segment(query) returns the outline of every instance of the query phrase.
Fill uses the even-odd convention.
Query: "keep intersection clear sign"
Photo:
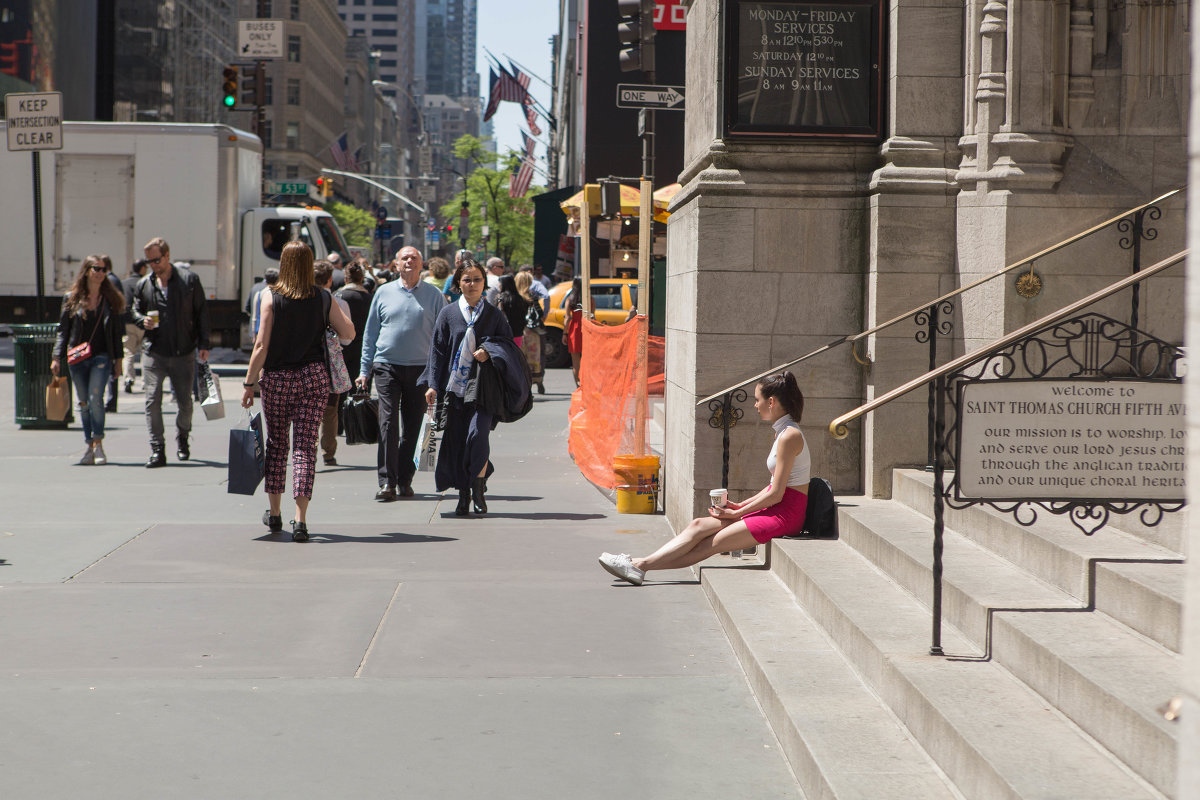
[[[7,145],[8,151],[26,151],[59,150],[63,148],[62,129],[62,95],[58,92],[42,93],[12,93],[5,95],[5,106]]]
[[[1181,382],[1122,380],[1036,380],[966,382],[961,386],[958,459],[958,499],[1053,500],[1078,499],[1133,499],[1182,500],[1186,494],[1186,413]]]

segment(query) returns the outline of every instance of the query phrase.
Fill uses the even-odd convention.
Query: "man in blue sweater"
[[[363,334],[361,372],[355,383],[363,390],[375,381],[379,399],[378,492],[375,499],[382,502],[413,496],[414,456],[422,417],[426,409],[425,393],[417,388],[417,382],[427,363],[436,318],[445,304],[445,298],[434,285],[418,280],[423,264],[420,251],[408,245],[398,253],[394,267],[400,278],[381,285],[374,293]]]

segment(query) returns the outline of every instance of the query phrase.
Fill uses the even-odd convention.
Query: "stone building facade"
[[[1190,39],[1186,4],[1100,0],[885,0],[882,134],[879,141],[753,139],[726,135],[724,13],[731,0],[693,0],[687,15],[687,101],[684,166],[668,229],[667,396],[666,510],[676,527],[700,511],[707,489],[721,484],[721,432],[710,427],[708,408],[695,408],[697,400],[842,337],[864,331],[1185,183]],[[830,478],[837,490],[889,496],[891,468],[927,463],[926,392],[913,392],[853,425],[848,439],[834,441],[825,430],[833,418],[926,372],[929,349],[914,339],[915,325],[907,320],[869,337],[856,351],[838,347],[794,369],[807,398],[804,427],[813,452],[814,473]],[[1111,282],[1129,271],[1130,257],[1110,231],[1090,238],[1034,265],[1043,289],[1032,299],[1017,294],[1012,277],[992,281],[955,301],[938,360],[970,350]],[[755,420],[750,397],[740,405],[747,416],[732,434],[728,485],[734,493],[763,486],[771,429]],[[1182,340],[1182,273],[1154,280],[1142,293],[1139,326],[1173,341]],[[1145,266],[1182,247],[1184,202],[1181,195],[1163,204],[1155,239],[1141,242]],[[1128,320],[1127,301],[1113,301],[1098,310]]]

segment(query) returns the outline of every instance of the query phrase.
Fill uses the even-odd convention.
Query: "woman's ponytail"
[[[759,383],[760,391],[764,397],[774,397],[795,422],[799,423],[803,414],[804,404],[804,397],[793,374],[789,370],[764,379]]]

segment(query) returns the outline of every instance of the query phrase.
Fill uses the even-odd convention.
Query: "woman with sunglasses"
[[[79,460],[78,465],[106,464],[107,460],[102,443],[105,433],[105,388],[113,371],[120,377],[125,303],[123,295],[108,279],[109,267],[104,256],[93,254],[85,258],[75,281],[63,300],[53,357],[50,366],[52,374],[57,377],[61,374],[63,364],[67,363],[75,392],[87,448]],[[86,344],[85,351],[71,358],[67,352]]]
[[[460,490],[456,516],[467,516],[473,499],[475,513],[486,513],[486,480],[494,470],[490,460],[489,435],[495,424],[490,413],[464,399],[474,363],[488,360],[489,355],[482,345],[489,337],[512,339],[512,331],[503,313],[484,300],[486,278],[483,268],[464,251],[459,251],[464,253],[461,264],[453,275],[450,289],[462,296],[441,311],[435,324],[428,364],[417,385],[426,387],[426,401],[431,408],[442,394],[446,418],[435,470],[435,485],[440,492],[452,487]]]

